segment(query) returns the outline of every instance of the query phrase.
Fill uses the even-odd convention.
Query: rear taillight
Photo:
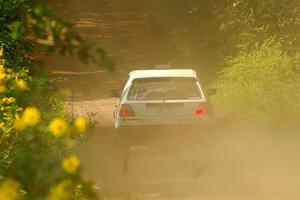
[[[205,112],[204,108],[197,108],[195,113],[197,113],[195,114],[200,116],[205,114]]]
[[[119,116],[122,117],[131,117],[135,116],[135,113],[132,107],[128,104],[121,104],[119,112]]]
[[[199,105],[196,109],[195,114],[199,116],[208,115],[212,115],[212,105],[208,103],[203,103]]]

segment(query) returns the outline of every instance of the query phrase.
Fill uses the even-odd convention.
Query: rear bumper
[[[178,130],[185,131],[190,130],[194,130],[203,128],[207,126],[207,124],[204,124],[200,125],[170,125],[144,126],[121,126],[117,128],[114,129],[118,131],[133,132],[142,132],[140,133],[146,132],[161,131]]]
[[[165,116],[163,117],[128,117],[118,118],[117,120],[120,128],[121,127],[128,127],[132,126],[137,127],[142,126],[140,127],[151,126],[176,126],[193,125],[198,126],[196,125],[201,125],[206,124],[210,122],[212,118],[207,116],[197,117],[199,116]]]
[[[119,118],[119,126],[115,128],[117,132],[147,133],[148,132],[154,133],[155,132],[164,132],[181,131],[181,132],[197,130],[201,129],[206,128],[210,125],[212,121],[212,117],[185,117],[177,118],[179,117],[173,118],[167,117],[169,118],[165,118],[159,117],[161,118]]]

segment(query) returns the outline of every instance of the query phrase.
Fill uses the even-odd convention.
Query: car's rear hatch
[[[193,77],[153,77],[149,78],[138,78],[133,80],[127,95],[122,101],[119,114],[121,118],[128,118],[121,121],[124,123],[130,123],[134,124],[136,122],[139,124],[175,124],[181,122],[190,122],[194,120],[198,121],[202,117],[207,114],[207,108],[206,100],[199,83],[197,79]]]

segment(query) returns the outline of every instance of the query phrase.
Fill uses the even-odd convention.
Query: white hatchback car
[[[208,120],[212,114],[212,108],[207,99],[207,95],[213,95],[216,91],[213,89],[205,91],[200,82],[195,71],[191,69],[176,69],[158,70],[136,70],[129,73],[129,78],[121,94],[114,90],[110,91],[110,96],[120,98],[118,103],[115,108],[114,117],[116,131],[130,130],[135,131],[140,128],[178,126],[187,126],[191,127],[191,125],[200,126]]]

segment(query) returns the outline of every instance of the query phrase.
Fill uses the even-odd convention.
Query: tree
[[[298,0],[266,0],[262,1],[258,0],[192,0],[187,1],[177,0],[165,0],[163,1],[143,1],[145,7],[149,7],[148,12],[154,15],[164,34],[174,42],[177,54],[170,59],[174,64],[182,65],[197,66],[204,77],[209,76],[214,77],[215,73],[222,69],[224,62],[228,56],[236,56],[241,51],[251,50],[257,42],[261,44],[267,39],[272,38],[281,43],[283,50],[290,54],[296,53],[300,40],[299,36],[300,28],[300,4]]]
[[[300,7],[300,2],[296,0],[281,0],[283,1],[269,0],[262,1],[256,0],[229,0],[225,1],[218,1],[218,7],[223,9],[217,9],[217,17],[220,24],[220,30],[227,38],[231,39],[227,40],[240,49],[244,49],[253,47],[253,44],[258,42],[262,43],[267,39],[273,37],[282,44],[282,48],[287,51],[293,52],[299,43],[300,39],[299,35],[300,29],[300,13],[299,15]]]

